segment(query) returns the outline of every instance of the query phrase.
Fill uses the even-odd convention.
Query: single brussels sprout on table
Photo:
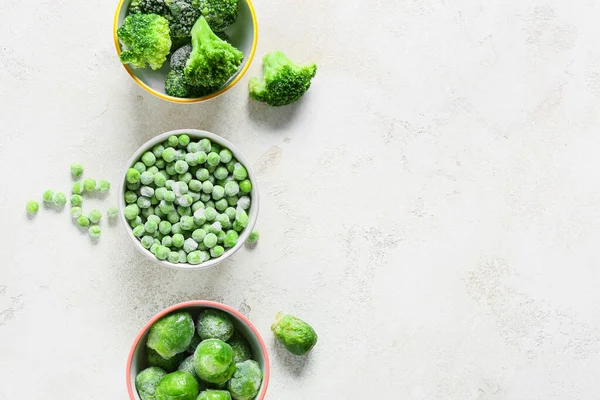
[[[156,400],[196,400],[199,393],[199,387],[197,381],[189,373],[178,371],[179,372],[174,372],[163,377],[157,387],[155,393]]]
[[[227,341],[232,337],[234,330],[233,324],[227,313],[223,311],[211,309],[209,309],[202,312],[198,318],[197,329],[199,337],[204,340],[209,339],[218,339],[222,341]]]
[[[218,390],[205,390],[207,391],[202,391],[197,399],[198,400],[232,400],[232,398],[229,392],[228,391]]]
[[[263,376],[262,370],[257,362],[253,360],[248,360],[243,362],[236,364],[236,370],[228,384],[228,388],[234,400],[250,400],[255,398],[259,391]]]
[[[194,355],[195,361],[195,369],[199,378],[205,381],[216,384],[222,384],[228,381],[232,376],[236,368],[233,359],[233,351],[227,343],[217,339],[208,339],[201,342]]]
[[[252,351],[249,344],[244,337],[237,333],[233,333],[235,334],[227,342],[231,347],[233,351],[233,359],[236,364],[250,359],[252,358]]]
[[[186,312],[176,312],[163,317],[153,324],[150,330],[147,342],[147,347],[155,350],[162,358],[169,359],[177,354],[185,351],[190,344],[194,335],[194,324],[191,315]]]
[[[148,364],[153,367],[158,367],[163,369],[167,372],[174,372],[183,360],[186,354],[181,353],[174,356],[168,359],[161,357],[154,349],[147,348],[147,352]]]
[[[270,328],[275,336],[289,352],[295,355],[303,355],[308,354],[317,343],[318,337],[315,331],[309,324],[298,318],[288,314],[278,313],[276,317],[276,320]]]
[[[162,369],[157,367],[151,367],[142,371],[136,376],[135,383],[136,389],[141,399],[142,400],[155,400],[155,392],[158,385],[162,378],[168,374]]]

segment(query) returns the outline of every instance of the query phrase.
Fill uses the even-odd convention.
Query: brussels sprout
[[[185,356],[184,354],[178,354],[173,357],[169,359],[165,359],[158,354],[155,350],[147,348],[147,353],[148,363],[150,366],[157,367],[161,368],[167,372],[171,372],[175,371],[180,363],[181,363]]]
[[[196,400],[199,392],[198,382],[188,373],[179,371],[178,372],[174,372],[163,377],[156,389],[155,396],[157,400]]]
[[[156,367],[150,367],[140,372],[136,377],[135,384],[136,388],[141,400],[155,400],[155,391],[160,381],[167,373],[163,369]]]
[[[179,353],[184,352],[188,347],[194,335],[194,324],[192,318],[188,312],[176,312],[161,318],[151,326],[147,342],[147,346],[157,351],[163,358],[168,359]]]
[[[290,353],[297,355],[304,355],[310,352],[317,342],[318,337],[316,333],[310,325],[298,318],[291,315],[281,313],[277,313],[276,320],[271,327],[271,329],[275,336]]]
[[[234,328],[228,314],[220,310],[208,309],[201,313],[198,320],[197,327],[198,334],[203,340],[215,338],[224,341],[229,340],[233,334]]]
[[[233,351],[233,359],[236,364],[250,359],[252,358],[252,351],[248,343],[245,338],[243,338],[239,333],[234,333],[233,337],[227,342],[231,347]]]
[[[217,339],[209,339],[201,342],[197,348],[194,356],[195,360],[195,369],[199,378],[211,383],[220,384],[227,382],[231,377],[235,371],[235,364],[233,361],[233,352],[230,346],[226,343]]]
[[[192,338],[190,344],[186,350],[186,352],[190,354],[194,354],[197,347],[200,343],[202,340],[199,336],[195,334]]]
[[[198,400],[232,400],[232,398],[229,392],[228,391],[216,390],[205,390],[207,391],[202,391],[197,399]]]
[[[234,400],[251,400],[258,394],[263,376],[262,371],[258,363],[253,360],[249,360],[236,364],[236,370],[232,378],[228,383],[228,388]]]

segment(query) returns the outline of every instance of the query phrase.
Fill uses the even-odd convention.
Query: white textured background
[[[259,57],[239,86],[212,102],[190,106],[166,104],[136,87],[118,62],[112,40],[113,1],[41,0],[0,4],[0,222],[0,399],[126,399],[124,367],[130,344],[143,323],[166,306],[189,299],[219,300],[240,309],[253,320],[268,342],[273,364],[269,399],[395,399],[594,400],[600,398],[600,294],[598,245],[600,241],[600,7],[596,0],[540,0],[277,1],[256,0],[260,29],[259,55],[280,48],[299,61],[315,61],[320,68],[311,90],[299,104],[272,110],[247,101],[246,80],[260,71]],[[263,236],[255,251],[242,250],[230,264],[205,272],[172,272],[147,262],[132,247],[121,228],[103,224],[104,236],[96,246],[72,225],[68,213],[42,210],[32,222],[24,214],[24,203],[47,189],[70,189],[69,163],[83,161],[88,177],[109,178],[115,185],[126,160],[140,144],[162,131],[187,127],[206,129],[228,138],[244,151],[258,172],[262,204],[258,226]],[[277,310],[293,312],[311,322],[320,335],[320,343],[306,361],[293,358],[274,345],[268,328]],[[116,202],[116,190],[107,202],[86,200],[85,206],[100,205],[103,209]]]

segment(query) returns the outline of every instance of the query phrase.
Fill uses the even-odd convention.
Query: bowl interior
[[[257,332],[253,331],[251,326],[239,316],[235,313],[230,311],[229,307],[216,303],[206,302],[206,305],[189,305],[177,308],[173,307],[165,312],[159,315],[162,316],[175,311],[185,311],[191,314],[195,322],[201,311],[211,308],[226,311],[231,318],[235,328],[235,331],[242,335],[248,342],[252,350],[254,360],[258,362],[263,372],[264,378],[259,393],[256,399],[262,399],[267,389],[269,374],[269,367],[268,355],[261,345],[262,340]],[[129,382],[131,386],[135,400],[140,400],[135,387],[135,378],[139,372],[147,367],[146,344],[149,329],[151,325],[148,325],[133,351],[131,361],[131,366],[129,372]]]
[[[230,43],[240,50],[244,54],[244,59],[238,70],[222,87],[227,88],[239,79],[247,69],[253,57],[256,46],[257,30],[256,22],[252,5],[249,0],[239,0],[238,18],[234,24],[226,29],[225,32],[230,38]],[[160,70],[153,70],[149,68],[137,69],[133,68],[128,65],[124,65],[132,77],[147,90],[156,95],[172,101],[197,101],[200,99],[207,99],[215,96],[214,94],[196,99],[178,99],[166,95],[164,84],[167,73],[171,71],[168,58]],[[116,33],[116,29],[121,26],[128,13],[128,11],[131,0],[122,0],[119,10],[118,8],[114,29],[115,41],[120,55],[120,47]],[[214,93],[221,93],[223,89]]]

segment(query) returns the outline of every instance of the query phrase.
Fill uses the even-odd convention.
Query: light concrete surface
[[[600,255],[600,49],[598,45],[600,8],[595,0],[372,1],[255,1],[261,30],[258,55],[281,48],[298,61],[315,61],[320,67],[312,89],[298,105],[271,110],[247,100],[246,80],[260,71],[259,58],[237,88],[209,103],[190,106],[167,104],[143,92],[130,79],[115,57],[111,28],[115,3],[106,1],[42,0],[34,2],[3,2],[0,6],[0,221],[0,399],[126,399],[124,366],[131,342],[144,322],[164,307],[189,299],[215,299],[240,309],[255,323],[268,342],[273,365],[269,399],[384,399],[592,400],[600,398],[597,371],[600,366]],[[186,127],[210,130],[236,143],[255,164],[261,192],[260,243],[254,251],[242,250],[231,263],[206,272],[174,272],[149,263],[134,250],[121,228],[102,223],[104,234],[97,246],[71,224],[69,214],[44,210],[31,221],[24,214],[24,204],[47,189],[70,189],[69,163],[83,161],[87,176],[110,179],[115,186],[125,161],[140,144],[163,131]],[[289,356],[274,343],[268,327],[280,309],[307,319],[320,334],[319,344],[306,360]],[[117,204],[114,189],[106,201],[85,199],[85,209]]]

